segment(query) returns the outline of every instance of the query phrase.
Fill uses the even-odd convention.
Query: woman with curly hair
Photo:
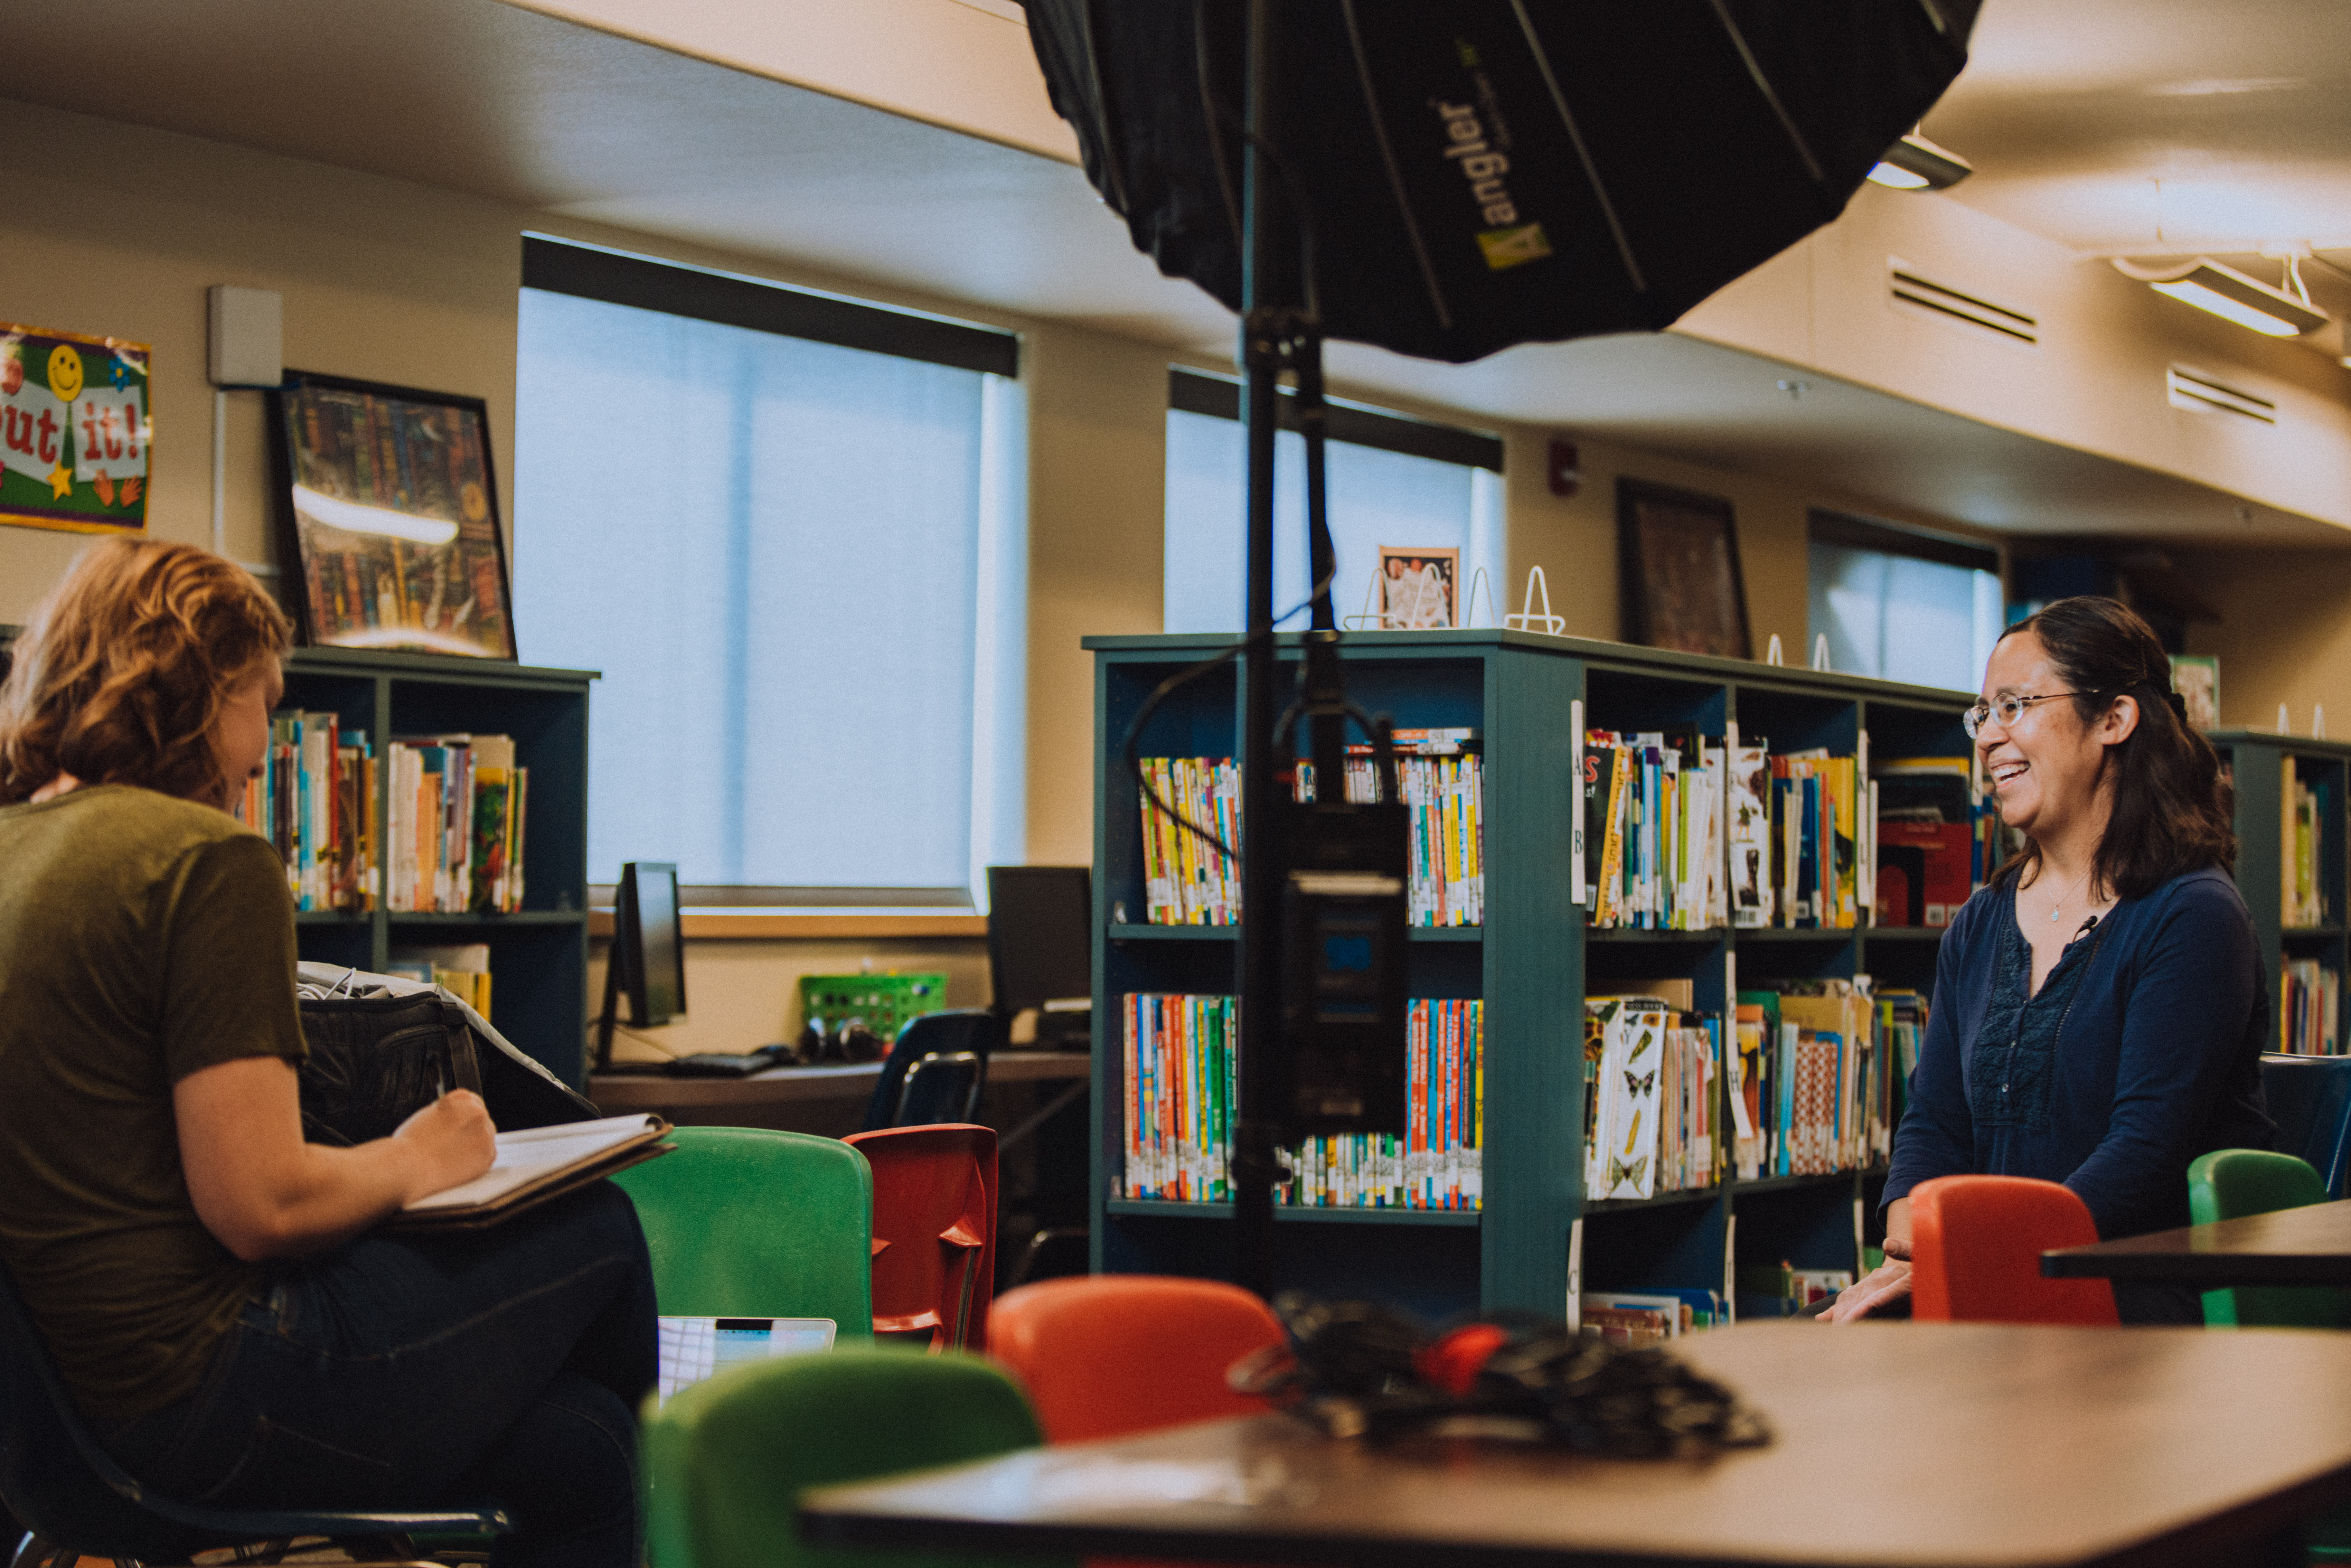
[[[374,1228],[410,1200],[472,1179],[492,1164],[494,1129],[478,1097],[458,1090],[417,1113],[392,1136],[347,1149],[303,1142],[296,1069],[306,1054],[296,1000],[293,905],[277,852],[226,813],[265,756],[288,639],[286,619],[247,572],[202,549],[154,541],[109,541],[85,552],[33,618],[0,693],[0,1259],[99,1439],[139,1479],[169,1496],[233,1506],[388,1507],[496,1498],[519,1525],[495,1548],[498,1563],[634,1565],[633,1407],[654,1380],[653,1307],[644,1243],[627,1197],[607,1183],[489,1230],[456,1238],[386,1234]]]
[[[2269,1032],[2267,989],[2250,916],[2231,878],[2237,847],[2215,751],[2186,721],[2164,649],[2142,619],[2113,599],[2080,597],[2057,601],[2004,632],[1988,664],[1980,700],[1964,719],[2006,825],[2025,834],[2025,844],[1954,919],[1938,951],[1933,1008],[1886,1185],[1888,1263],[1840,1295],[1829,1316],[1840,1321],[1885,1311],[1909,1292],[1909,1191],[1928,1177],[1962,1174],[2010,1175],[2064,1182],[2082,1198],[2107,1239],[2188,1225],[2187,1166],[2210,1149],[2268,1146],[2273,1132],[2260,1088],[2259,1056]],[[2195,1291],[2118,1283],[2116,1300],[2125,1322],[2202,1322]]]

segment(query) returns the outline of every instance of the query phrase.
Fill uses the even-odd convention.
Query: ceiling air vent
[[[2175,364],[2167,369],[2168,401],[2172,407],[2200,413],[2222,412],[2271,424],[2276,423],[2276,403]]]
[[[1942,320],[1971,328],[2014,344],[2037,345],[2040,337],[2037,317],[2013,308],[1993,302],[1978,294],[1929,279],[1900,258],[1889,258],[1887,278],[1889,298],[1900,308],[1926,312]]]

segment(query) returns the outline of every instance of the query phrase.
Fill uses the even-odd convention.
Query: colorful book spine
[[[287,711],[271,716],[271,737],[259,776],[246,780],[232,809],[238,821],[271,840],[286,867],[288,888],[298,910],[355,912],[371,909],[380,892],[376,873],[376,777],[371,743],[364,730],[343,728],[337,714]]]
[[[1625,734],[1593,728],[1585,734],[1586,776],[1580,791],[1584,810],[1587,880],[1597,891],[1590,924],[1594,926],[1686,930],[1717,929],[1730,924],[1729,885],[1725,874],[1726,801],[1729,786],[1728,754],[1719,741],[1692,732]]]

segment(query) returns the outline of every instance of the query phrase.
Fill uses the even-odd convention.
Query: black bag
[[[299,1071],[299,1092],[306,1141],[346,1147],[388,1135],[413,1113],[452,1087],[480,1093],[497,1129],[507,1131],[594,1119],[597,1108],[515,1048],[439,989],[417,988],[372,975],[340,974],[329,984],[313,973],[303,976],[299,1006],[308,1056]]]

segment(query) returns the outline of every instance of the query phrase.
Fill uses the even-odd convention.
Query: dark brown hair
[[[223,784],[209,734],[230,692],[288,648],[287,617],[249,573],[218,555],[184,544],[115,538],[83,553],[37,610],[15,647],[12,668],[0,686],[0,805],[23,801],[62,772],[89,784],[125,782],[187,799],[210,800]]]
[[[2003,638],[2030,632],[2040,639],[2057,674],[2074,693],[2073,707],[2081,723],[2094,724],[2118,695],[2134,698],[2139,720],[2125,741],[2107,747],[2102,766],[2113,776],[2115,803],[2094,861],[2095,880],[2120,898],[2139,898],[2183,873],[2216,866],[2233,876],[2237,851],[2231,799],[2213,747],[2185,722],[2184,705],[2173,691],[2168,656],[2146,622],[2120,601],[2098,595],[2057,600],[2004,632]],[[2028,837],[2025,848],[1999,869],[1996,885],[2040,865],[2041,847]]]

